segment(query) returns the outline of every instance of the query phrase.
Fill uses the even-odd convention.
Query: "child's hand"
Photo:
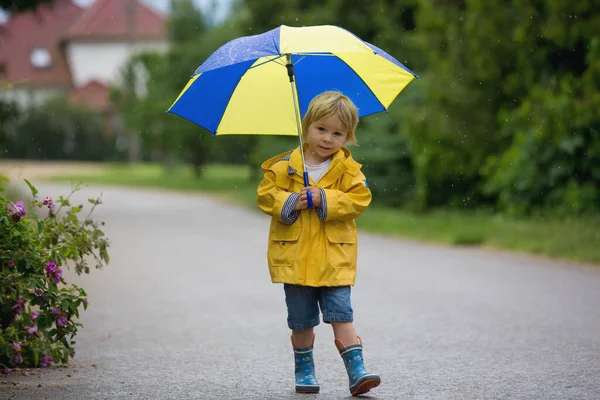
[[[308,205],[307,199],[305,193],[301,193],[301,194],[298,198],[296,204],[294,208],[295,212],[297,210],[302,210],[307,209]]]
[[[300,197],[301,201],[303,199],[307,201],[307,194],[305,194],[309,191],[311,192],[312,198],[313,207],[321,207],[322,205],[321,193],[320,189],[315,187],[310,186],[302,189],[300,193],[301,195]]]

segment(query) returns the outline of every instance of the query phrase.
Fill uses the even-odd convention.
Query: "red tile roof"
[[[84,85],[79,87],[71,91],[68,96],[69,101],[79,105],[84,105],[92,109],[99,111],[107,112],[111,110],[111,105],[109,97],[109,87],[98,81],[93,80]]]
[[[60,42],[69,27],[82,15],[83,11],[80,7],[68,0],[58,0],[52,5],[42,5],[34,12],[20,13],[10,17],[6,22],[0,33],[0,64],[3,64],[4,72],[2,79],[15,84],[25,83],[38,86],[71,85],[71,78],[64,52]],[[51,56],[51,64],[46,68],[36,68],[31,61],[31,53],[34,48],[46,49]]]
[[[127,40],[130,34],[137,40],[162,40],[166,38],[164,19],[160,15],[141,3],[137,0],[96,0],[93,4],[88,8],[77,22],[67,32],[67,39],[90,40]],[[128,17],[128,10],[132,10],[132,17]]]
[[[65,86],[73,85],[65,52],[69,40],[115,40],[124,41],[128,39],[128,26],[133,26],[136,32],[134,38],[140,40],[166,39],[163,17],[136,0],[132,0],[135,12],[134,24],[130,24],[124,6],[130,0],[96,0],[88,9],[83,9],[70,0],[56,0],[52,5],[45,4],[40,6],[33,12],[21,13],[10,16],[4,25],[0,25],[0,80],[15,85],[25,84],[32,87]],[[45,49],[50,54],[51,64],[44,68],[34,66],[31,59],[32,51],[36,48]]]

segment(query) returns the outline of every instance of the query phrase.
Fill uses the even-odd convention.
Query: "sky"
[[[203,11],[208,14],[211,9],[211,5],[214,1],[216,5],[216,15],[214,16],[216,21],[220,21],[224,19],[232,3],[232,0],[193,0],[196,5]],[[141,0],[141,1],[159,12],[164,13],[168,13],[171,0]],[[83,7],[88,6],[96,0],[72,0],[76,3]],[[0,23],[6,21],[6,14],[0,9]]]

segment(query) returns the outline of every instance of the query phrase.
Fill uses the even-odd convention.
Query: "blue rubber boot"
[[[292,340],[295,362],[295,370],[296,392],[299,393],[319,393],[320,387],[315,374],[315,368],[313,354],[313,346],[302,348],[296,348]],[[314,338],[313,343],[314,345]]]
[[[352,396],[357,396],[368,392],[379,385],[381,381],[380,376],[375,374],[369,373],[365,368],[362,353],[363,349],[362,344],[362,340],[358,337],[358,344],[347,346],[341,341],[339,339],[335,339],[335,343],[345,364],[349,379],[349,388]]]

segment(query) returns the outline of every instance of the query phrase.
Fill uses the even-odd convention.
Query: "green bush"
[[[8,374],[11,367],[46,367],[53,363],[66,363],[74,354],[74,338],[81,326],[77,320],[81,306],[86,309],[88,304],[85,290],[73,284],[68,284],[62,276],[63,268],[73,266],[77,274],[90,272],[88,256],[93,256],[97,268],[101,268],[109,262],[108,250],[109,242],[100,228],[104,223],[92,220],[91,215],[101,199],[90,199],[90,211],[83,220],[78,217],[84,206],[71,204],[69,198],[78,188],[74,189],[68,197],[61,196],[56,202],[49,197],[40,199],[36,188],[28,182],[33,198],[28,208],[22,200],[14,202],[7,200],[2,183],[8,180],[0,174],[0,277],[0,364]]]
[[[119,148],[117,141],[116,128],[113,126],[114,122],[101,113],[87,108],[83,106],[70,104],[65,98],[55,98],[38,107],[20,111],[18,116],[13,115],[16,111],[10,108],[10,131],[4,133],[4,139],[0,138],[0,147],[3,151],[1,157],[20,159],[56,160],[109,161],[123,160],[125,156],[124,150]]]

